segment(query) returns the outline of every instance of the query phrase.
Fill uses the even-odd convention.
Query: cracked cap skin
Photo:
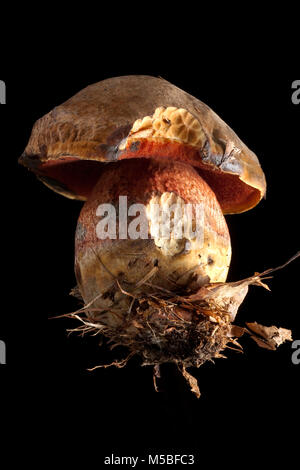
[[[224,214],[244,212],[257,205],[266,192],[266,180],[256,155],[243,143],[229,126],[204,103],[163,79],[149,76],[135,75],[110,78],[87,87],[37,121],[34,125],[30,139],[19,161],[35,173],[42,182],[55,191],[69,198],[83,200],[87,199],[105,167],[104,163],[111,163],[128,158],[165,158],[182,161],[193,166],[214,191]]]

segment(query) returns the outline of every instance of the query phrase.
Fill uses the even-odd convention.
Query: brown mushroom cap
[[[245,211],[255,206],[266,193],[265,177],[256,156],[218,116],[205,104],[177,87],[162,79],[149,76],[123,76],[105,80],[87,87],[40,119],[35,124],[28,144],[20,159],[20,163],[32,170],[50,188],[70,198],[86,200],[99,178],[104,166],[98,162],[112,162],[127,158],[170,158],[187,162],[194,166],[211,187],[216,195],[224,213],[237,213]]]

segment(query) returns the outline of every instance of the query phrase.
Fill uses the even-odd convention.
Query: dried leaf
[[[230,316],[231,321],[234,321],[239,307],[243,301],[248,291],[248,285],[255,285],[263,287],[268,290],[270,290],[266,284],[262,282],[266,277],[267,275],[284,268],[293,261],[300,256],[300,252],[298,252],[284,264],[276,268],[272,268],[267,270],[262,273],[256,273],[252,276],[241,281],[225,283],[214,283],[204,286],[195,294],[188,297],[189,300],[193,302],[201,301],[212,302],[222,311],[226,311]]]
[[[278,346],[282,344],[286,341],[292,341],[292,334],[291,330],[274,326],[267,327],[259,324],[256,322],[251,323],[245,323],[249,329],[249,333],[251,337],[260,347],[271,350],[276,350]]]
[[[246,329],[242,327],[236,325],[232,325],[230,335],[233,337],[240,338],[245,333]]]
[[[234,321],[236,315],[239,307],[243,301],[248,291],[249,284],[254,283],[253,278],[233,283],[227,283],[213,284],[206,286],[202,287],[196,294],[190,296],[189,299],[190,301],[195,302],[201,301],[212,302],[222,311],[226,312],[230,317],[231,321]]]

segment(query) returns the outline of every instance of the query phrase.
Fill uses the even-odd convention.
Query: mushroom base
[[[292,341],[291,331],[274,326],[265,327],[256,323],[247,324],[247,328],[234,325],[235,318],[239,307],[247,294],[249,285],[255,285],[269,288],[262,282],[267,275],[285,266],[299,255],[299,253],[284,265],[278,268],[272,269],[237,282],[207,284],[193,294],[187,295],[180,292],[174,293],[161,288],[139,296],[128,295],[132,298],[129,309],[121,315],[122,322],[116,322],[118,326],[114,327],[105,323],[105,314],[118,315],[116,311],[110,310],[109,312],[93,308],[93,301],[77,311],[67,316],[81,321],[82,325],[73,330],[83,333],[101,334],[108,338],[112,348],[120,345],[128,348],[129,354],[125,359],[106,365],[97,366],[89,370],[113,365],[119,367],[124,367],[130,358],[135,355],[139,355],[142,359],[142,365],[154,365],[154,384],[157,391],[156,380],[159,375],[159,365],[168,362],[174,362],[189,384],[193,393],[200,398],[200,392],[196,380],[185,368],[190,367],[200,367],[205,361],[212,361],[216,358],[227,357],[221,354],[224,349],[228,348],[242,351],[241,347],[237,340],[246,332],[254,339],[259,346],[267,349],[274,350],[286,340]],[[78,296],[78,289],[71,293]]]
[[[103,334],[111,339],[114,344],[128,347],[129,351],[139,355],[143,358],[143,365],[155,365],[168,362],[174,362],[189,367],[193,366],[198,367],[211,358],[218,357],[220,352],[230,340],[231,324],[228,317],[210,318],[195,306],[193,313],[189,314],[190,320],[185,320],[179,311],[184,309],[178,305],[167,305],[165,301],[160,299],[155,301],[145,298],[137,299],[136,308],[128,314],[122,326],[114,329],[103,325]]]
[[[125,359],[95,368],[113,366],[124,367],[132,356],[137,355],[142,359],[142,365],[154,366],[154,372],[153,377],[155,389],[157,390],[156,379],[159,375],[159,364],[174,362],[188,382],[193,392],[200,398],[200,392],[195,378],[187,372],[186,367],[200,367],[204,362],[223,357],[221,351],[225,349],[228,343],[237,343],[231,334],[232,328],[230,317],[227,313],[216,313],[215,309],[208,310],[209,303],[201,302],[194,305],[184,298],[175,300],[173,295],[159,298],[143,297],[135,299],[134,306],[123,318],[123,324],[115,328],[101,322],[101,313],[98,318],[96,314],[80,316],[74,315],[82,321],[83,326],[75,329],[85,332],[101,333],[108,338],[112,348],[119,346],[124,346],[128,348],[129,354]],[[112,316],[116,312],[110,312]]]

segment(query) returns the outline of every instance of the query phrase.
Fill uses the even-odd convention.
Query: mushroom
[[[250,284],[262,284],[259,274],[238,283],[226,283],[231,254],[230,238],[224,214],[245,212],[257,205],[266,192],[266,181],[257,157],[207,105],[163,79],[146,76],[125,76],[108,79],[87,87],[40,119],[35,124],[28,144],[19,162],[32,170],[43,183],[55,191],[69,198],[85,201],[77,223],[75,250],[75,271],[79,290],[85,305],[77,314],[86,329],[99,330],[116,344],[127,345],[131,354],[141,354],[145,364],[155,365],[155,374],[160,363],[171,361],[175,362],[198,396],[198,390],[186,367],[200,365],[208,359],[218,357],[229,342],[236,342],[237,329],[233,330],[232,323]],[[169,234],[163,237],[157,229],[157,224],[161,227],[163,213],[175,205],[183,210],[188,204],[191,208],[190,227],[194,228],[197,221],[196,212],[198,207],[202,208],[201,238],[193,234],[175,237],[176,227],[173,215],[168,221]],[[120,210],[120,199],[125,198],[128,205],[139,204],[139,231],[144,220],[148,231],[146,237],[128,236],[128,227],[134,214]],[[111,236],[98,237],[97,228],[107,227],[109,223],[100,225],[109,203],[116,218]],[[126,226],[125,233],[120,223],[120,219]]]

